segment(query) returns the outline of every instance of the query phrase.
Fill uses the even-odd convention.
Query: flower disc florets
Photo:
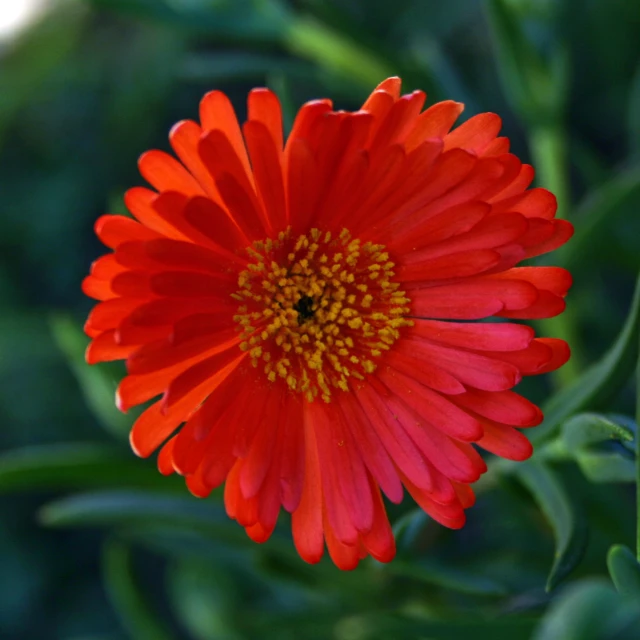
[[[254,367],[262,367],[269,380],[283,379],[291,390],[302,393],[311,401],[319,396],[328,403],[335,388],[347,391],[350,377],[359,380],[376,369],[376,361],[400,336],[399,328],[414,324],[405,317],[409,312],[409,299],[394,280],[394,265],[383,245],[353,239],[345,228],[337,237],[314,228],[307,234],[294,237],[290,229],[279,234],[277,239],[257,242],[247,250],[253,261],[238,277],[239,291],[233,296],[242,303],[235,318],[242,331],[241,349],[249,352]]]

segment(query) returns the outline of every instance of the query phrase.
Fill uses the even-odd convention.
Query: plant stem
[[[538,176],[538,183],[553,193],[556,197],[558,205],[557,217],[566,218],[570,207],[570,191],[568,175],[566,134],[560,120],[549,123],[542,123],[533,127],[529,139],[531,153]],[[544,333],[549,333],[568,342],[572,349],[572,357],[564,366],[551,375],[556,386],[564,386],[576,378],[581,369],[575,319],[570,305],[561,315],[537,323],[545,328]],[[563,252],[561,247],[555,254],[562,261]]]

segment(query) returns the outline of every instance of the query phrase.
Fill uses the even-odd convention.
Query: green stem
[[[558,203],[557,217],[566,218],[570,204],[567,163],[566,136],[562,125],[555,123],[550,124],[541,124],[534,127],[530,135],[530,148],[537,174],[539,183],[555,195]]]
[[[565,218],[570,208],[570,192],[568,174],[566,134],[560,121],[533,126],[529,140],[530,148],[538,178],[538,183],[556,195],[558,205],[557,217]],[[581,370],[575,318],[570,304],[566,311],[559,316],[536,323],[543,328],[543,332],[567,341],[572,349],[572,358],[561,368],[551,375],[556,386],[565,386],[575,379]],[[561,247],[554,255],[562,263],[563,252]]]

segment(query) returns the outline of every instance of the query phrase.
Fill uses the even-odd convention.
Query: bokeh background
[[[387,567],[366,561],[355,573],[341,574],[328,562],[309,568],[293,552],[284,516],[273,541],[258,547],[224,515],[218,494],[204,502],[191,497],[179,479],[159,477],[152,461],[137,461],[127,447],[127,430],[135,416],[118,414],[111,403],[120,368],[83,366],[82,322],[92,303],[80,293],[80,282],[101,249],[91,227],[102,212],[125,213],[121,197],[126,188],[140,183],[136,159],[147,148],[169,149],[166,136],[173,122],[196,117],[199,98],[214,87],[226,91],[243,119],[248,89],[269,85],[282,99],[287,127],[303,101],[330,96],[338,108],[356,109],[376,84],[389,75],[402,76],[405,90],[426,89],[429,102],[450,98],[466,103],[464,118],[486,110],[501,114],[514,152],[537,166],[539,182],[557,193],[561,214],[576,223],[577,235],[553,260],[572,269],[575,281],[566,316],[541,326],[543,331],[570,338],[575,357],[559,376],[522,387],[528,397],[541,402],[562,388],[571,390],[552,402],[557,427],[572,409],[614,412],[631,439],[635,400],[631,374],[637,349],[637,311],[629,313],[640,264],[640,3],[624,0],[62,0],[40,1],[30,25],[8,24],[0,32],[0,639],[60,640],[306,638],[479,638],[638,638],[639,606],[618,596],[608,574],[607,553],[612,544],[634,545],[633,446],[611,442],[593,453],[553,444],[546,463],[519,476],[493,466],[464,530],[452,533],[431,522],[408,502],[389,511],[398,534],[399,558]],[[608,359],[602,360],[627,319],[627,330]],[[552,572],[551,591],[544,590],[556,553],[561,562]],[[1,5],[25,9],[31,3],[12,0]],[[576,424],[562,433],[575,445]]]

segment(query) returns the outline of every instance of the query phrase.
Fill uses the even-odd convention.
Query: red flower
[[[473,444],[508,459],[525,460],[532,447],[518,429],[539,424],[542,411],[511,390],[524,376],[549,372],[569,359],[568,345],[558,339],[536,338],[530,327],[510,322],[475,323],[482,318],[547,318],[562,312],[571,276],[559,267],[515,267],[522,260],[556,249],[573,234],[570,223],[555,219],[556,198],[544,189],[528,189],[534,171],[508,152],[508,139],[498,136],[501,119],[491,112],[476,116],[449,132],[464,106],[450,100],[421,111],[426,97],[420,90],[400,98],[400,79],[383,81],[358,112],[333,111],[328,99],[304,104],[284,144],[279,101],[268,89],[256,89],[248,97],[248,121],[240,128],[229,100],[220,92],[207,93],[200,106],[201,125],[188,120],[175,125],[169,137],[179,161],[160,151],[146,152],[139,161],[141,174],[155,189],[135,188],[126,193],[125,203],[136,220],[112,214],[98,219],[95,232],[113,252],[96,260],[82,288],[98,301],[85,326],[93,340],[86,355],[89,363],[126,358],[128,374],[118,387],[117,402],[122,411],[161,395],[134,424],[130,440],[135,453],[145,457],[161,446],[158,462],[162,474],[181,473],[193,494],[204,497],[225,481],[225,507],[255,541],[265,541],[273,531],[281,506],[291,513],[294,542],[303,560],[319,562],[325,544],[338,567],[349,570],[368,554],[385,563],[394,557],[395,545],[381,495],[398,504],[405,489],[432,518],[451,528],[460,528],[475,497],[470,486],[487,468]]]

